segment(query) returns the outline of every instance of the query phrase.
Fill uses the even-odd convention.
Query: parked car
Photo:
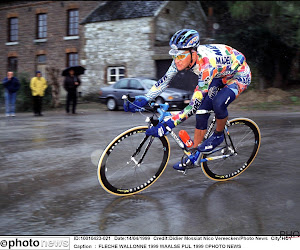
[[[122,96],[128,94],[132,97],[139,95],[145,95],[157,81],[150,79],[139,77],[135,78],[125,78],[121,79],[113,85],[106,87],[102,87],[100,90],[100,97],[99,95],[100,102],[106,104],[109,110],[116,110],[119,106],[123,106]],[[181,108],[185,106],[189,103],[190,99],[192,96],[192,92],[179,89],[175,88],[168,88],[156,98],[156,103],[163,103],[167,102],[170,104],[170,108]]]

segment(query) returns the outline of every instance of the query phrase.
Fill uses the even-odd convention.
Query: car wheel
[[[160,104],[164,104],[165,102],[163,98],[159,97],[156,98],[156,103]]]
[[[106,105],[107,105],[108,110],[111,110],[112,111],[117,109],[117,104],[115,99],[113,98],[109,98]]]

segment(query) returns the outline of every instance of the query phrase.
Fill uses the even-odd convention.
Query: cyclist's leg
[[[217,94],[219,89],[223,87],[224,86],[222,80],[223,79],[213,79],[209,87],[208,92],[208,93],[204,98],[199,108],[199,110],[203,109],[206,110],[213,110],[213,103],[212,101]],[[194,147],[197,148],[198,146],[203,140],[207,130],[207,125],[210,114],[197,114],[196,117],[196,125],[194,137]]]
[[[216,119],[216,132],[221,132],[223,131],[227,121],[228,117],[228,109],[227,109],[230,103],[235,100],[236,96],[234,92],[227,86],[224,87],[224,88],[220,90],[213,100],[212,102],[213,104],[213,109],[215,113]]]
[[[199,129],[195,128],[194,133],[194,143],[193,148],[197,148],[201,142],[202,142],[207,131],[207,129]]]
[[[224,138],[223,131],[225,127],[228,117],[228,112],[227,108],[230,103],[235,99],[235,94],[233,91],[226,87],[225,87],[219,91],[212,101],[213,107],[214,113],[215,111],[216,121],[216,128],[213,134],[198,147],[199,151],[207,153],[210,152],[223,142]]]
[[[240,67],[234,76],[222,78],[222,83],[225,84],[224,88],[222,89],[214,96],[212,101],[213,105],[213,109],[215,113],[216,117],[216,129],[214,133],[210,138],[200,145],[198,149],[203,152],[211,152],[214,148],[222,143],[224,139],[223,131],[225,127],[228,117],[228,112],[227,108],[230,103],[235,100],[238,95],[247,88],[251,81],[251,72],[249,67],[245,62]]]
[[[251,72],[249,67],[245,61],[238,69],[234,76],[226,77],[222,79],[222,83],[226,86],[222,90],[218,92],[218,93],[213,100],[213,108],[215,112],[216,118],[216,122],[217,126],[216,131],[220,132],[223,131],[228,118],[228,112],[227,108],[231,102],[235,100],[239,95],[241,93],[247,88],[251,81]]]
[[[207,130],[207,125],[210,114],[196,114],[196,124],[194,134],[194,148],[198,148],[198,146],[203,140]],[[223,84],[221,79],[213,79],[209,87],[207,96],[205,95],[198,110],[213,110],[213,106],[212,101],[213,97],[217,94],[218,90]],[[190,165],[190,161],[182,162],[182,160],[181,160],[174,165],[173,164],[173,168],[177,170],[181,170],[181,171],[185,170],[186,165]],[[184,163],[184,165],[181,164]]]
[[[207,125],[210,114],[209,113],[207,114],[196,114],[196,123],[194,135],[194,148],[197,148],[200,143],[202,142],[207,130]],[[208,95],[206,95],[203,100],[199,108],[199,110],[211,110],[213,109],[212,102]]]
[[[206,132],[207,128],[207,124],[210,114],[196,114],[196,125],[194,133],[194,148],[197,148],[198,146],[202,141]],[[211,100],[207,94],[203,99],[199,109],[210,110],[213,108]],[[190,165],[191,162],[189,160],[184,162],[181,161],[183,160],[179,160],[174,166],[173,164],[173,168],[177,170],[184,171],[186,166],[186,165]]]

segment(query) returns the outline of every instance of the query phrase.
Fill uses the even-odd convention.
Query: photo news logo
[[[13,250],[34,250],[38,249],[57,250],[69,250],[70,248],[70,239],[66,237],[4,237],[0,237],[0,250],[12,249]]]

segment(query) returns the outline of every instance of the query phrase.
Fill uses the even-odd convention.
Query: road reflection
[[[106,206],[103,210],[100,215],[100,221],[99,228],[101,234],[130,235],[136,234],[137,235],[141,234],[145,235],[150,234],[162,234],[169,231],[169,222],[165,213],[165,210],[161,203],[157,198],[146,195],[134,195],[132,196],[120,197],[115,199]]]
[[[183,190],[180,194],[176,193],[171,194],[162,192],[151,195],[143,194],[117,198],[111,201],[102,211],[100,215],[99,226],[100,234],[107,235],[156,235],[160,234],[181,235],[206,235],[210,234],[217,235],[240,235],[241,232],[251,235],[255,234],[260,235],[264,233],[264,228],[261,216],[255,205],[254,194],[250,193],[252,188],[241,182],[232,180],[232,181],[214,183],[203,188],[203,184],[199,189],[191,188]],[[164,209],[168,206],[168,210]]]
[[[257,200],[253,198],[256,195],[251,192],[254,190],[245,183],[238,180],[232,180],[230,181],[213,183],[205,192],[201,204],[203,215],[206,219],[205,223],[208,231],[212,232],[214,230],[218,233],[227,233],[240,235],[240,231],[247,234],[254,234],[261,235],[264,231],[261,215],[260,215],[256,205]]]
[[[185,176],[171,168],[180,158],[182,152],[175,147],[172,147],[170,161],[164,173],[155,184],[138,195],[120,198],[105,192],[99,184],[97,177],[97,164],[102,151],[117,134],[132,126],[131,122],[145,124],[131,118],[124,112],[113,113],[95,111],[95,114],[72,116],[66,116],[64,112],[51,114],[35,119],[31,114],[21,114],[13,119],[0,116],[0,168],[1,172],[0,183],[0,230],[5,235],[119,235],[277,235],[282,231],[296,231],[300,226],[298,213],[300,201],[298,193],[300,180],[299,159],[300,125],[299,113],[287,114],[283,113],[257,116],[252,118],[260,125],[262,136],[262,143],[257,157],[249,169],[237,178],[231,181],[216,183],[206,177],[198,167]],[[194,125],[193,120],[187,120],[183,127],[193,131]]]

